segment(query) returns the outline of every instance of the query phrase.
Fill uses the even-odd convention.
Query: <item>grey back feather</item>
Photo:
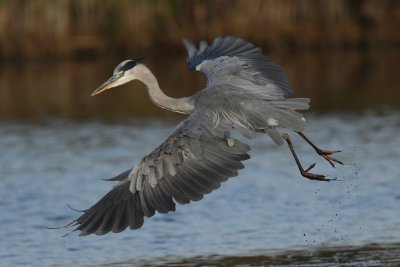
[[[202,71],[207,77],[209,86],[215,84],[227,82],[246,85],[251,88],[255,86],[264,88],[264,95],[273,97],[280,96],[289,97],[293,91],[286,75],[279,65],[263,55],[260,48],[255,46],[251,43],[237,37],[226,36],[226,37],[216,37],[209,47],[205,41],[200,41],[200,46],[198,50],[195,45],[186,39],[182,39],[188,53],[187,64],[189,69]]]

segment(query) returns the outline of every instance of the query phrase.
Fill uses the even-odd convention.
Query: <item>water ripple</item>
[[[84,266],[89,265],[124,266],[137,262],[138,266],[155,265],[159,258],[173,266],[181,266],[220,265],[259,266],[271,261],[271,265],[308,264],[318,265],[330,257],[339,262],[349,260],[375,266],[373,255],[377,255],[378,263],[398,262],[399,251],[385,244],[398,244],[400,239],[400,189],[398,164],[400,157],[399,112],[394,111],[381,115],[370,113],[362,115],[321,116],[309,115],[309,124],[306,133],[314,142],[326,148],[342,149],[339,159],[349,164],[334,169],[321,159],[299,138],[293,140],[305,166],[317,161],[316,171],[339,177],[341,181],[324,183],[306,180],[300,177],[289,151],[285,146],[277,147],[265,136],[251,142],[252,156],[239,176],[231,179],[210,195],[206,195],[202,201],[178,207],[176,213],[160,214],[146,221],[144,227],[137,231],[125,231],[117,235],[79,237],[74,233],[63,239],[64,230],[49,230],[45,227],[63,225],[77,217],[77,212],[67,208],[66,203],[77,209],[86,208],[108,191],[114,183],[101,181],[130,168],[172,131],[176,121],[128,121],[110,124],[98,121],[80,122],[50,120],[44,123],[0,123],[0,211],[2,215],[0,226],[1,245],[0,260],[4,266],[26,265],[35,266]],[[290,251],[294,247],[299,247],[307,252]],[[371,242],[380,244],[370,247]]]

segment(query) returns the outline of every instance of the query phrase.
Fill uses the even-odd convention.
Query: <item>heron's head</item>
[[[138,59],[134,60],[126,60],[122,62],[115,68],[112,76],[95,90],[91,95],[92,96],[96,95],[109,89],[126,83],[130,81],[134,80],[138,78],[137,75],[136,70],[138,66],[142,65],[141,63],[141,59]]]

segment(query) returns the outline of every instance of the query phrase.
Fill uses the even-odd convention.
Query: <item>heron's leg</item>
[[[343,163],[335,158],[331,157],[332,154],[335,153],[342,152],[338,150],[323,150],[319,148],[310,141],[302,132],[297,132],[297,131],[295,132],[301,136],[317,153],[330,163],[332,167],[335,167],[334,162],[343,165]]]
[[[327,181],[336,180],[334,179],[329,179],[324,175],[316,174],[308,172],[314,167],[315,167],[315,163],[313,164],[305,170],[303,168],[299,160],[295,151],[292,143],[288,134],[284,133],[285,134],[282,134],[283,139],[286,141],[293,156],[301,174],[304,177],[313,180],[323,181]]]

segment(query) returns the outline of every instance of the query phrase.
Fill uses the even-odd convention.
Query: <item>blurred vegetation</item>
[[[340,48],[357,47],[396,46],[400,45],[400,1],[394,0],[301,0],[255,0],[251,1],[243,0],[232,1],[222,0],[190,1],[178,0],[165,1],[147,0],[102,0],[68,0],[1,0],[0,5],[0,58],[7,59],[78,57],[93,57],[107,53],[136,54],[146,51],[155,51],[160,53],[171,47],[181,46],[180,41],[182,36],[195,40],[211,38],[218,35],[236,35],[251,40],[264,47],[276,49],[288,49],[326,47],[336,47]]]

